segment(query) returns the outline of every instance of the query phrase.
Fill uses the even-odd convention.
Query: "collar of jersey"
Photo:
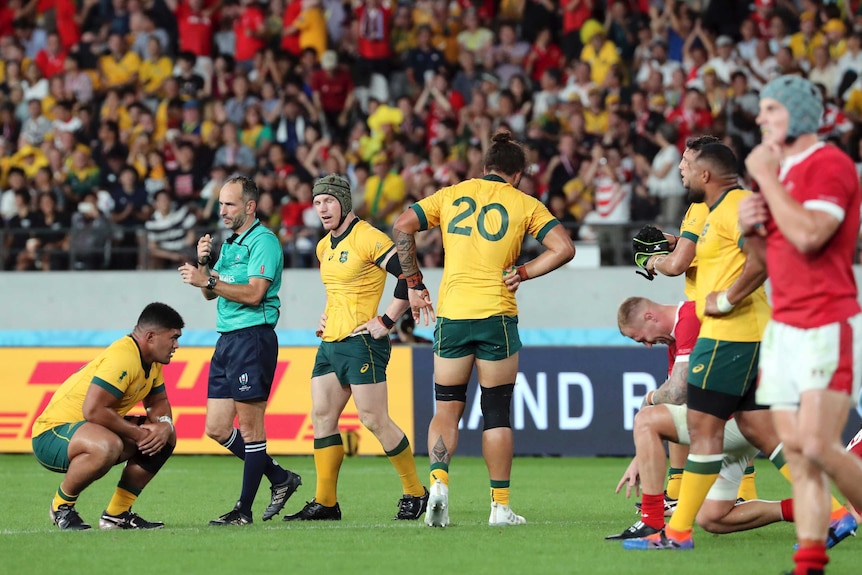
[[[330,233],[331,249],[335,249],[336,247],[343,239],[347,237],[355,226],[360,220],[359,218],[355,218],[349,225],[343,234],[337,237]]]
[[[488,174],[484,176],[483,175],[482,179],[488,181],[503,183],[507,183],[506,180],[499,176],[495,174]]]
[[[141,362],[142,367],[144,371],[145,378],[149,378],[149,374],[152,364],[148,364],[148,363],[144,361],[143,355],[140,346],[131,332],[128,336],[133,342],[138,350]]]
[[[235,233],[225,242],[231,244],[235,243],[240,246],[244,240],[249,234],[249,233],[261,224],[261,223],[257,218],[253,225],[241,235],[241,236]]]
[[[740,189],[740,188],[733,187],[725,191],[713,205],[709,207],[709,211],[711,212],[715,210],[719,205],[726,197],[728,193],[735,190]]]

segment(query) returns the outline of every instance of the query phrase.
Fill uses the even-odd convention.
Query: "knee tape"
[[[455,401],[466,402],[468,384],[452,386],[442,386],[435,383],[435,397],[437,401]]]
[[[174,451],[175,446],[168,442],[161,451],[151,456],[145,455],[139,451],[129,460],[154,476],[167,461]]]
[[[491,388],[481,387],[481,410],[483,415],[484,425],[483,429],[486,430],[503,427],[507,428],[511,428],[510,419],[511,400],[514,388],[514,383]]]

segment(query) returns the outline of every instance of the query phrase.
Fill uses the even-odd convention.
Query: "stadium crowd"
[[[314,246],[324,232],[311,204],[313,180],[331,173],[345,174],[351,183],[357,215],[387,230],[405,207],[444,187],[482,174],[482,159],[493,131],[505,126],[527,147],[529,167],[519,189],[542,200],[577,240],[600,242],[603,264],[629,264],[628,240],[643,221],[677,227],[687,203],[677,167],[688,136],[711,132],[736,150],[743,182],[750,186],[743,159],[759,141],[757,91],[772,77],[800,73],[819,85],[826,103],[819,136],[841,147],[859,162],[862,119],[862,8],[858,0],[452,0],[268,0],[8,0],[0,4],[0,252],[7,270],[108,269],[159,269],[194,259],[196,238],[207,231],[223,238],[216,191],[231,173],[251,174],[262,191],[257,216],[282,239],[287,267],[315,267]],[[416,236],[421,266],[443,265],[440,230]],[[528,260],[539,244],[531,244],[523,253]]]

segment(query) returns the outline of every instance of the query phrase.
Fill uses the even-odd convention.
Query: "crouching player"
[[[32,430],[34,455],[42,465],[51,471],[65,474],[50,506],[50,518],[62,530],[83,530],[92,528],[78,514],[75,505],[81,492],[119,463],[126,462],[115,492],[99,522],[100,529],[159,529],[165,523],[148,521],[130,510],[141,492],[173,453],[176,439],[161,366],[170,363],[185,323],[177,311],[162,303],[151,303],[144,308],[132,333],[114,342],[93,360],[69,377],[56,391],[47,406],[34,423]],[[140,401],[146,409],[147,416],[126,416]]]
[[[613,540],[639,539],[661,532],[665,526],[663,492],[664,471],[666,464],[663,441],[689,445],[690,437],[686,421],[687,411],[685,405],[686,389],[684,375],[688,370],[688,356],[697,338],[700,324],[691,301],[676,305],[662,305],[645,298],[628,298],[619,306],[618,323],[622,334],[650,347],[658,342],[668,345],[669,379],[646,398],[646,408],[641,410],[635,418],[634,433],[636,456],[618,484],[617,493],[625,484],[628,497],[633,487],[643,489],[642,519],[619,534],[606,537]],[[737,504],[737,494],[749,460],[759,452],[741,434],[735,420],[731,419],[725,425],[722,463],[718,478],[708,494],[696,517],[697,523],[707,531],[715,533],[728,533],[750,529],[780,521],[793,521],[793,500],[772,501],[752,500]],[[856,523],[833,497],[833,514],[827,546],[831,547],[855,531]],[[786,465],[776,432],[772,430],[771,435],[762,439],[770,451],[770,460],[786,477]],[[628,548],[639,548],[639,540],[623,543]]]

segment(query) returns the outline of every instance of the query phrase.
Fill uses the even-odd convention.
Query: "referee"
[[[207,300],[217,299],[217,330],[220,334],[210,365],[206,417],[206,433],[244,461],[241,494],[233,510],[211,521],[210,526],[247,525],[253,522],[252,505],[263,475],[271,481],[271,502],[262,515],[264,522],[280,512],[287,500],[301,484],[300,476],[279,466],[267,453],[264,416],[277,362],[278,342],[274,329],[279,318],[280,300],[278,295],[283,269],[283,255],[279,239],[255,217],[259,192],[253,180],[244,176],[233,176],[226,181],[219,192],[220,215],[223,221],[234,233],[222,246],[220,256],[213,268],[209,268],[213,239],[207,233],[197,243],[198,266],[187,263],[179,268],[184,282],[200,289]],[[240,429],[232,427],[236,417]]]

